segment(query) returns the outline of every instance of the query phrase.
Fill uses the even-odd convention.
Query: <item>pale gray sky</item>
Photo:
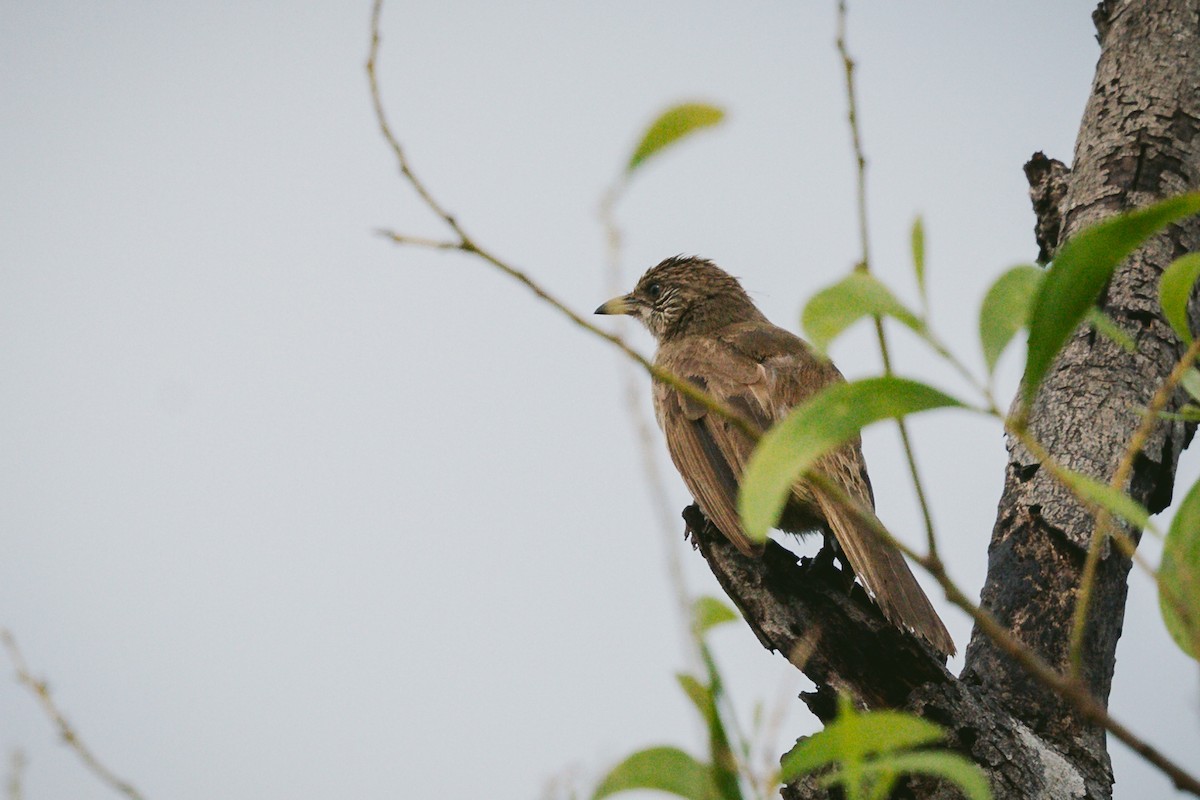
[[[594,776],[638,746],[675,742],[699,754],[702,734],[672,675],[684,666],[658,533],[618,388],[616,354],[563,322],[513,283],[466,257],[394,248],[371,233],[378,225],[431,236],[441,231],[402,183],[372,120],[364,72],[370,6],[365,2],[60,3],[15,1],[0,6],[0,373],[0,522],[7,551],[0,570],[0,615],[99,757],[153,798],[461,797],[536,798],[556,775]],[[627,234],[627,281],[667,254],[702,253],[741,276],[772,320],[795,329],[802,299],[841,276],[856,256],[852,177],[831,0],[827,2],[388,3],[380,74],[393,121],[421,175],[475,236],[585,312],[606,298],[602,240],[593,210],[644,125],[666,104],[699,97],[727,107],[728,123],[648,165],[617,212]],[[1097,54],[1088,1],[901,3],[852,2],[850,40],[858,58],[877,270],[911,299],[906,230],[915,214],[926,216],[934,324],[976,365],[975,315],[985,287],[1001,270],[1036,254],[1021,164],[1038,148],[1068,160]],[[976,594],[1002,477],[1003,441],[996,428],[959,414],[913,423],[951,573]],[[1196,671],[1166,639],[1150,582],[1135,574],[1113,697],[1113,712],[1184,763],[1200,749]],[[109,797],[62,746],[26,691],[0,679],[0,748],[27,752],[26,797]],[[726,626],[714,642],[745,720],[756,701],[787,703],[786,735],[810,732],[815,723],[792,696],[805,685],[743,627]],[[865,438],[882,517],[914,544],[920,530],[893,431],[882,427]],[[1169,797],[1170,785],[1114,742],[1118,798]],[[879,368],[870,335],[858,329],[833,350],[847,375]],[[898,332],[898,369],[958,389],[953,377]],[[693,591],[719,591],[701,559],[683,556]],[[971,629],[963,614],[937,602],[961,649]],[[1015,388],[1016,358],[1004,367],[1005,392]],[[688,502],[672,472],[672,505]]]

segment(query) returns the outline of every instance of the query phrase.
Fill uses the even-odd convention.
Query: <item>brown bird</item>
[[[706,259],[679,256],[667,259],[645,273],[632,292],[604,303],[594,313],[631,315],[642,321],[657,340],[656,365],[697,385],[765,430],[785,417],[789,410],[826,386],[845,379],[832,363],[816,356],[804,340],[768,322],[736,279]],[[878,536],[856,514],[805,480],[798,480],[777,527],[797,535],[821,531],[827,546],[856,574],[887,618],[899,627],[913,631],[943,655],[956,652],[953,641],[898,550]],[[702,512],[741,552],[749,556],[761,556],[765,545],[752,541],[743,531],[736,507],[737,487],[755,443],[727,420],[658,381],[653,386],[654,409],[674,463]],[[873,495],[861,449],[859,437],[820,459],[817,469],[868,508],[874,509]]]

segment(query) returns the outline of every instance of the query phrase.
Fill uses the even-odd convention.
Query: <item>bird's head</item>
[[[712,332],[733,323],[763,318],[737,279],[707,260],[696,257],[677,256],[667,259],[648,270],[629,294],[613,298],[596,309],[595,314],[624,314],[638,318],[660,342],[684,336]]]

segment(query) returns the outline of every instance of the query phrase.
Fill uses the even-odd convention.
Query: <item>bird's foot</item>
[[[690,542],[694,550],[699,548],[699,542],[697,536],[699,532],[707,522],[697,504],[693,503],[683,509],[681,515],[685,522],[684,535],[684,540]]]
[[[835,564],[835,554],[831,547],[826,546],[822,546],[813,559],[813,566],[815,569],[840,572]]]
[[[840,559],[838,552],[826,543],[818,552],[813,560],[813,567],[818,570],[827,571],[836,576],[835,580],[840,583],[847,595],[851,593],[855,584],[855,574],[848,566],[838,567],[836,561]]]

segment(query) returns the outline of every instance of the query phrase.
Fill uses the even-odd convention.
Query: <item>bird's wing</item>
[[[654,389],[654,405],[659,424],[663,430],[673,462],[703,513],[745,555],[760,555],[765,545],[748,538],[741,525],[736,506],[738,484],[754,446],[752,440],[730,422],[664,384],[656,383]],[[670,372],[692,383],[739,412],[765,430],[773,421],[761,365],[712,338],[697,338],[659,348],[659,364]]]
[[[854,511],[807,482],[799,482],[794,491],[794,502],[803,505],[815,505],[840,547],[851,567],[887,617],[897,625],[911,629],[943,654],[954,654],[953,640],[917,582],[900,551],[881,537]],[[762,384],[771,402],[772,419],[777,422],[794,406],[807,400],[813,393],[843,379],[832,363],[817,358],[803,341],[780,329],[758,325],[741,331],[735,329],[727,339],[729,345],[763,368]],[[814,468],[835,482],[843,491],[870,511],[874,509],[873,494],[861,450],[861,440],[856,438],[819,459]],[[754,382],[748,388],[756,393],[760,385]]]
[[[832,364],[815,356],[804,341],[781,329],[758,322],[731,326],[714,337],[695,337],[660,347],[659,364],[674,374],[695,384],[766,430],[819,390],[844,379]],[[671,457],[703,513],[746,555],[762,554],[763,544],[751,540],[742,529],[736,506],[738,486],[754,443],[729,421],[659,382],[654,389],[656,415],[665,433]],[[911,629],[942,653],[953,654],[955,645],[897,548],[882,538],[849,507],[806,481],[797,481],[789,508],[804,525],[829,529],[851,567],[888,619],[900,627]],[[874,508],[872,492],[861,451],[858,437],[822,457],[814,467],[869,510]]]
[[[811,355],[806,344],[796,336],[762,321],[731,325],[716,336],[695,337],[665,345],[659,351],[659,365],[714,396],[765,431],[786,415],[791,406],[830,381],[840,377],[835,368]],[[746,555],[762,554],[763,544],[749,539],[741,525],[736,504],[738,485],[754,447],[753,441],[729,421],[659,382],[654,389],[656,415],[666,437],[671,457],[702,512]]]
[[[954,655],[954,641],[898,549],[878,535],[858,514],[808,482],[799,482],[796,488],[794,501],[801,505],[815,505],[854,572],[875,600],[885,616],[899,626],[910,628],[943,654]],[[830,384],[843,379],[831,362],[818,360],[803,342],[788,344],[783,336],[773,335],[759,327],[737,338],[736,344],[755,360],[761,361],[771,395],[782,409],[776,409],[776,418]],[[857,437],[817,461],[815,468],[870,511],[875,510],[875,501],[863,456],[862,441]]]

